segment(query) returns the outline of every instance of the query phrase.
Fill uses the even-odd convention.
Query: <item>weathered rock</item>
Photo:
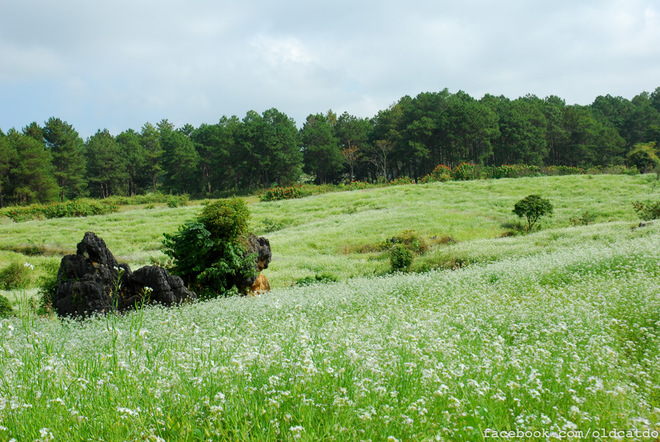
[[[272,258],[272,253],[269,241],[266,237],[259,237],[255,235],[251,235],[248,239],[248,253],[257,253],[256,263],[256,267],[259,272],[267,268]]]
[[[249,288],[249,293],[253,295],[261,294],[270,291],[270,285],[268,280],[265,275],[259,274],[254,284]]]
[[[267,268],[272,258],[272,253],[269,241],[267,238],[254,235],[250,235],[247,241],[247,254],[256,254],[254,265],[257,275],[250,278],[246,278],[236,281],[236,285],[240,292],[244,294],[249,291],[252,292],[251,287],[254,286],[262,270]],[[268,290],[271,288],[268,284]]]
[[[139,305],[157,302],[168,306],[197,298],[196,294],[185,287],[181,278],[171,275],[163,268],[150,266],[141,268],[133,273],[127,264],[119,264],[103,240],[92,232],[87,232],[82,240],[77,246],[77,254],[63,256],[57,278],[58,285],[52,301],[54,310],[61,316],[87,316],[98,313],[105,313],[115,310],[122,311],[132,309]]]

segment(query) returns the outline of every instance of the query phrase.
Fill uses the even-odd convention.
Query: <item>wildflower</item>
[[[46,428],[42,428],[39,430],[41,438],[46,441],[52,440],[55,438],[54,437],[50,429]]]
[[[291,429],[290,430],[293,434],[294,439],[297,439],[302,437],[302,433],[305,432],[305,428],[301,426],[293,426],[289,428]]]
[[[24,267],[31,269],[29,270],[34,270],[34,265],[30,263],[26,262],[24,263]]]

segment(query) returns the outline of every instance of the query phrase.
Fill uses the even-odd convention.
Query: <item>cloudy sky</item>
[[[41,124],[53,115],[71,123],[85,138],[105,127],[115,134],[129,128],[139,130],[143,124],[167,118],[176,125],[214,123],[223,115],[244,117],[248,110],[262,111],[274,107],[292,117],[300,127],[308,114],[332,110],[369,118],[404,96],[448,88],[450,92],[465,91],[477,99],[488,93],[515,98],[530,93],[538,96],[559,95],[569,104],[589,104],[599,95],[608,94],[630,98],[644,91],[651,92],[660,86],[660,3],[656,0],[441,0],[374,1],[258,0],[24,0],[3,2],[0,8],[0,129],[22,128],[34,120]]]

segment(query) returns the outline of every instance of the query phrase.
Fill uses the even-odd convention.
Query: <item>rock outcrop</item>
[[[257,276],[250,278],[246,278],[242,281],[238,281],[236,285],[241,293],[263,293],[271,289],[266,277],[260,272],[267,268],[272,258],[272,253],[269,241],[267,238],[254,235],[250,235],[247,242],[247,254],[256,254],[254,267],[257,272]]]
[[[153,266],[142,267],[133,273],[128,265],[118,263],[102,239],[92,232],[87,232],[82,240],[77,246],[77,254],[63,256],[57,278],[58,285],[52,300],[54,310],[61,316],[72,316],[83,317],[95,314],[129,310],[145,304],[158,303],[168,306],[196,299],[196,294],[185,287],[181,278],[171,275],[164,268]]]

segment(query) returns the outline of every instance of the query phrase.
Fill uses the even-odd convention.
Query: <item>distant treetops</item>
[[[154,125],[148,122],[138,131],[128,129],[115,136],[104,129],[83,141],[71,124],[53,116],[41,126],[34,122],[19,130],[0,131],[0,206],[61,201],[82,197],[130,196],[154,191],[195,196],[216,196],[224,193],[292,185],[303,179],[318,184],[360,181],[364,182],[391,181],[403,177],[418,180],[430,175],[444,176],[448,171],[436,168],[443,165],[454,171],[460,163],[488,166],[513,165],[579,167],[622,165],[634,166],[641,172],[652,171],[659,163],[657,147],[660,143],[660,87],[651,93],[642,92],[631,100],[609,95],[597,97],[591,105],[567,105],[563,99],[553,96],[542,98],[530,95],[515,99],[487,94],[478,100],[461,91],[424,92],[414,97],[407,96],[370,118],[359,118],[345,112],[339,116],[332,111],[309,115],[299,129],[292,118],[274,108],[261,113],[249,111],[243,119],[223,116],[217,123],[194,127],[188,124],[178,128],[165,119]]]

